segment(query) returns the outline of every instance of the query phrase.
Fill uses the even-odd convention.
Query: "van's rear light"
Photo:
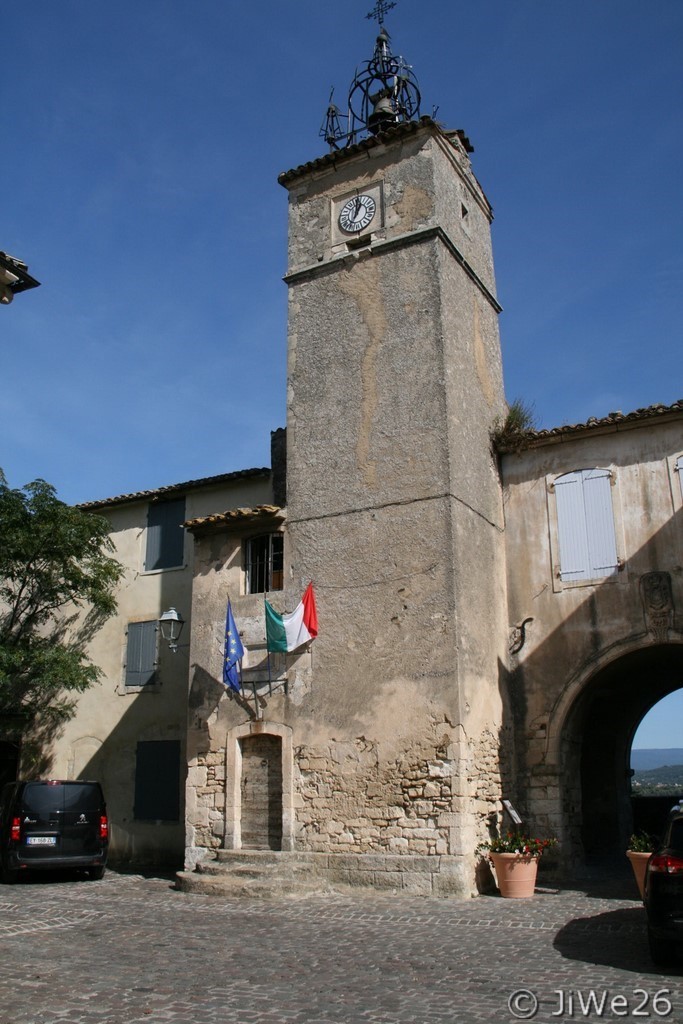
[[[108,820],[106,815],[100,815],[100,822],[99,831],[100,839],[104,840],[108,839]]]
[[[647,869],[651,872],[674,874],[683,873],[683,857],[669,854],[657,854],[650,859]]]
[[[10,830],[10,840],[12,841],[19,842],[21,837],[21,821],[20,817],[16,816],[12,818]]]

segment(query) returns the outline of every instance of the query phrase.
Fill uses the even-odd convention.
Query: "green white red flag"
[[[309,583],[301,601],[292,613],[286,614],[280,614],[265,599],[265,608],[267,647],[268,652],[290,652],[296,650],[316,637],[318,632],[318,623],[315,597],[312,583]]]

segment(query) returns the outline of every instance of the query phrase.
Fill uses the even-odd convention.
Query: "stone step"
[[[331,891],[322,881],[310,878],[296,880],[292,878],[269,876],[265,873],[258,877],[247,877],[224,871],[218,872],[185,871],[176,873],[175,888],[181,892],[225,897],[269,899],[287,898]]]
[[[220,863],[236,863],[260,865],[281,863],[282,859],[294,856],[285,852],[270,850],[252,850],[243,848],[239,850],[217,850],[215,856],[215,860]]]
[[[289,863],[243,864],[233,861],[227,862],[210,861],[199,863],[195,869],[197,873],[218,876],[228,875],[237,878],[279,878],[283,879],[292,878],[305,878],[311,876],[311,870],[309,865],[298,863]]]
[[[268,875],[269,869],[276,870],[274,866],[266,865],[260,866],[232,864],[226,864],[213,861],[200,863],[196,866],[195,871],[200,874],[210,875],[222,877],[228,875],[237,879],[261,878]]]
[[[328,892],[332,891],[330,883],[319,870],[320,863],[315,856],[307,853],[241,849],[237,850],[219,850],[211,860],[199,862],[193,871],[178,872],[176,876],[176,888],[182,891],[229,896],[276,897]]]

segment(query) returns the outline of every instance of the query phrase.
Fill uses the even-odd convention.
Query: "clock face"
[[[376,212],[376,201],[369,195],[358,195],[348,200],[342,207],[339,214],[339,224],[341,229],[348,233],[356,233],[366,228],[372,221]]]

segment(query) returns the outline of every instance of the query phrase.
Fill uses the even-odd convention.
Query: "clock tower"
[[[493,211],[469,164],[472,149],[464,132],[448,130],[419,112],[420,94],[410,67],[392,52],[383,17],[390,4],[378,3],[374,15],[380,23],[373,56],[356,76],[350,90],[348,124],[331,102],[322,133],[331,151],[279,176],[289,195],[286,587],[297,601],[307,581],[314,580],[321,629],[309,663],[292,673],[290,721],[305,783],[317,763],[316,796],[299,811],[298,848],[370,857],[423,857],[430,891],[469,893],[474,883],[474,850],[505,783],[500,757],[502,718],[501,673],[506,660],[507,628],[501,487],[490,435],[505,413],[490,230]]]

